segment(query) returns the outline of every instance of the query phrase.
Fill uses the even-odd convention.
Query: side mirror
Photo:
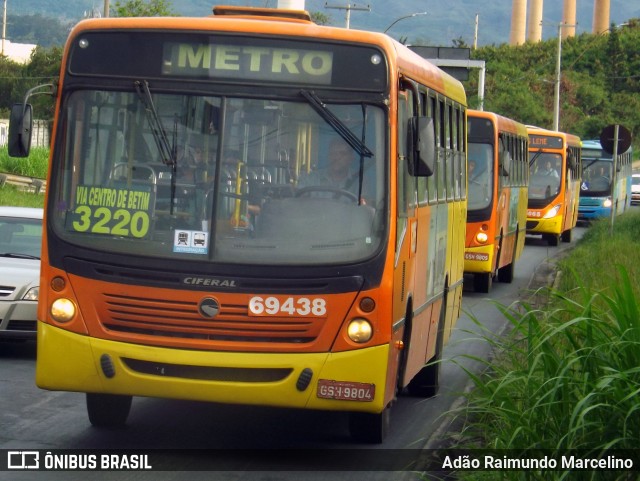
[[[499,164],[499,172],[501,176],[505,177],[509,175],[509,170],[511,162],[511,157],[509,151],[500,151],[498,160]]]
[[[32,105],[20,103],[12,105],[10,116],[8,143],[8,154],[12,157],[28,157],[31,143],[33,120],[32,115]]]
[[[409,139],[408,145],[409,159],[409,172],[412,176],[423,177],[428,177],[434,174],[436,158],[435,147],[435,136],[434,123],[432,117],[414,117],[409,120],[409,127],[408,131]]]

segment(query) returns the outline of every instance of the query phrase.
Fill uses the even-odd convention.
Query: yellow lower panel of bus
[[[467,247],[465,251],[464,272],[473,273],[487,273],[492,272],[492,268],[494,260],[493,258],[494,246],[493,245],[489,245],[478,247]]]
[[[562,223],[563,219],[561,214],[550,219],[534,218],[527,218],[528,226],[532,223],[538,223],[533,227],[528,227],[527,232],[536,233],[562,234]]]
[[[388,345],[337,353],[295,353],[291,354],[263,353],[212,352],[159,348],[92,338],[72,333],[39,321],[37,347],[36,384],[43,389],[131,395],[227,403],[332,410],[379,412],[383,409],[388,356]]]

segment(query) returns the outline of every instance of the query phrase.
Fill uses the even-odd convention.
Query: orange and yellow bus
[[[529,171],[528,164],[528,133],[525,125],[492,112],[468,110],[468,205],[465,262],[465,272],[473,274],[473,285],[476,292],[489,292],[495,276],[499,281],[509,283],[513,280],[515,263],[523,251],[526,233],[528,186]]]
[[[216,6],[213,16],[202,18],[109,18],[84,20],[74,27],[66,43],[58,86],[48,182],[38,328],[37,385],[45,389],[85,392],[90,423],[100,427],[126,423],[133,395],[350,412],[350,429],[356,439],[381,443],[390,421],[389,407],[402,389],[419,396],[433,395],[438,385],[438,359],[461,309],[466,209],[466,96],[460,83],[384,34],[318,26],[302,11]],[[335,140],[347,148],[348,179],[343,183],[299,188],[306,177],[334,177],[327,158]],[[30,109],[26,102],[13,108],[11,147],[14,156],[27,152]]]
[[[528,126],[529,138],[529,153],[530,177],[527,218],[527,233],[541,236],[550,246],[557,246],[561,238],[563,242],[571,242],[572,230],[577,225],[582,170],[581,161],[581,138],[568,133],[547,130]]]

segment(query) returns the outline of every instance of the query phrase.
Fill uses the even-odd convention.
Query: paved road
[[[460,404],[460,393],[469,387],[468,377],[460,366],[475,370],[480,366],[468,356],[486,358],[490,353],[489,345],[478,334],[480,328],[471,320],[475,317],[483,328],[494,333],[502,332],[507,324],[494,302],[508,305],[519,298],[531,296],[532,284],[550,282],[554,257],[574,244],[551,248],[536,237],[527,238],[525,253],[516,266],[515,278],[512,284],[495,283],[490,295],[465,292],[463,303],[464,312],[445,351],[442,378],[447,381],[438,396],[428,400],[401,396],[392,411],[392,430],[384,444],[376,446],[354,444],[349,437],[346,414],[235,406],[156,399],[135,398],[127,428],[117,430],[97,430],[88,424],[83,394],[43,391],[34,386],[35,348],[34,343],[0,345],[0,449],[20,450],[93,449],[103,452],[114,449],[143,450],[187,450],[180,459],[174,459],[176,470],[145,472],[0,472],[0,480],[154,480],[227,480],[231,481],[318,480],[425,480],[416,472],[338,471],[340,463],[318,463],[334,454],[343,462],[347,454],[355,456],[365,453],[362,463],[382,462],[384,467],[394,460],[425,448],[434,448],[449,440],[459,428],[446,413]],[[208,467],[194,450],[206,450],[207,460],[228,460],[228,470],[211,472],[183,471]],[[275,450],[277,464],[265,457],[270,449]],[[574,242],[585,230],[579,228],[575,231]],[[292,454],[289,449],[303,449]]]

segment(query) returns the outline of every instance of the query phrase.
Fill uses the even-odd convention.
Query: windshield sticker
[[[173,252],[180,253],[203,254],[207,254],[208,250],[208,232],[202,231],[195,231],[179,229],[175,231],[174,239]]]
[[[150,222],[154,202],[153,193],[148,190],[127,188],[78,185],[76,189],[75,206],[67,217],[67,229],[77,232],[139,238],[144,238],[149,234]]]

